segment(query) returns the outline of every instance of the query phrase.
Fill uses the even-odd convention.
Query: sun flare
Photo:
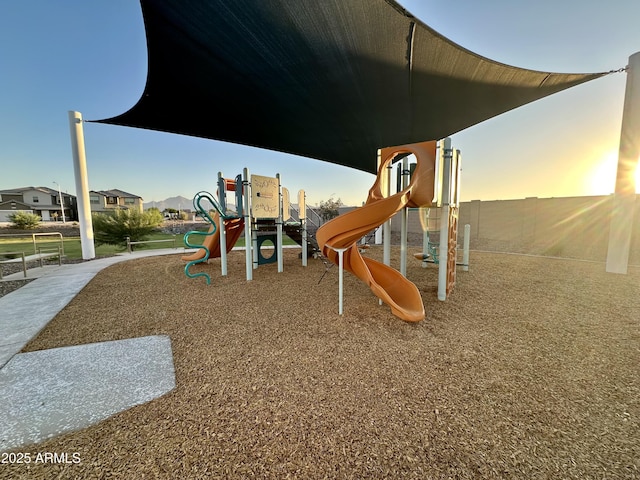
[[[615,189],[616,174],[617,168],[617,151],[608,151],[594,167],[589,179],[589,189],[593,195],[607,195],[613,193]]]
[[[613,193],[615,189],[617,171],[618,155],[617,151],[612,150],[604,155],[601,160],[593,169],[589,179],[589,189],[592,195],[607,195]],[[635,177],[636,193],[640,193],[640,161],[635,172]]]

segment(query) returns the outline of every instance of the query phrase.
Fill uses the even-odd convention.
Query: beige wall
[[[601,261],[606,260],[609,231],[609,223],[613,196],[590,196],[592,197],[530,198],[517,200],[461,202],[459,224],[459,244],[462,243],[464,224],[471,224],[470,244],[472,249],[480,249],[561,256]],[[630,263],[640,264],[640,207],[636,207],[630,259]],[[409,216],[409,231],[414,237],[422,232],[418,211],[412,210]],[[392,222],[392,231],[399,231],[400,220],[396,216]],[[636,200],[636,205],[640,205],[640,201]]]

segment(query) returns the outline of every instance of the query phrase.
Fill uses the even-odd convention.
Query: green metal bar
[[[214,220],[210,216],[208,212],[202,207],[201,203],[204,198],[211,202],[222,218],[223,215],[217,202],[209,192],[201,191],[194,196],[193,202],[194,210],[206,218],[213,227],[210,232],[191,231],[187,232],[184,237],[184,242],[187,247],[194,248],[202,248],[205,252],[204,257],[200,259],[189,261],[185,267],[185,275],[190,278],[205,277],[208,286],[212,280],[207,273],[202,272],[196,273],[191,273],[189,270],[192,265],[206,262],[210,256],[210,252],[208,248],[203,245],[191,244],[188,239],[190,235],[195,235],[210,236],[216,233],[217,227]]]

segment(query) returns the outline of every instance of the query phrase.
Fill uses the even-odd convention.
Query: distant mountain
[[[175,197],[171,197],[161,201],[153,201],[144,203],[144,209],[155,207],[162,211],[168,208],[179,210],[193,210],[192,200],[181,196],[177,196]]]

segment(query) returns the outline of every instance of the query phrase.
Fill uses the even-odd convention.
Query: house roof
[[[32,206],[26,203],[20,201],[14,200],[7,200],[5,201],[0,201],[0,210],[5,210],[5,208],[3,207],[17,205],[15,206],[21,205],[19,206],[25,207],[29,210],[33,208]]]
[[[128,112],[99,122],[184,134],[265,148],[314,158],[375,173],[378,148],[443,138],[487,119],[562,90],[602,76],[609,72],[578,74],[541,72],[505,65],[476,54],[448,40],[392,0],[141,0],[148,47],[148,75],[143,95]]]
[[[30,186],[26,187],[21,187],[10,189],[0,190],[0,194],[21,194],[28,191],[38,191],[49,194],[53,193],[57,194],[57,192],[47,187],[39,187]]]
[[[112,189],[108,190],[104,190],[96,191],[92,190],[92,192],[100,194],[104,196],[118,197],[129,198],[142,198],[142,197],[129,193],[123,191],[118,189]]]
[[[12,194],[16,195],[18,194],[22,194],[29,191],[37,191],[52,195],[58,196],[59,194],[58,190],[47,187],[39,187],[29,186],[27,187],[21,187],[10,189],[0,190],[0,194]],[[63,196],[72,197],[76,197],[73,195],[65,192],[61,192]]]

